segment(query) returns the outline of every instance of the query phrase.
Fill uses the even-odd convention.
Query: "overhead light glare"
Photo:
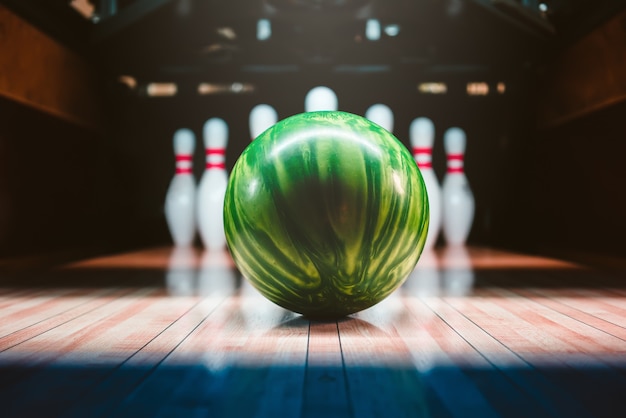
[[[71,0],[70,6],[85,18],[88,19],[93,19],[95,11],[95,6],[88,0]]]
[[[368,19],[366,22],[365,34],[367,39],[371,41],[376,41],[380,39],[381,33],[381,27],[380,22],[376,19]]]
[[[257,40],[261,41],[265,41],[269,39],[270,39],[272,32],[271,22],[267,19],[259,19],[257,22]]]
[[[213,83],[203,82],[198,85],[197,91],[199,95],[227,94],[236,94],[249,93],[255,91],[254,85],[247,83],[236,82],[230,83]]]
[[[384,31],[387,36],[392,37],[396,37],[400,32],[400,26],[397,24],[389,24],[385,26]]]
[[[446,83],[440,82],[427,82],[418,84],[418,91],[423,94],[447,94],[447,87]]]
[[[232,41],[236,40],[237,36],[237,35],[234,29],[230,27],[221,27],[217,29],[217,33],[221,36],[227,39]]]
[[[506,84],[503,82],[498,82],[496,87],[499,94],[504,94],[506,90]]]
[[[131,76],[127,75],[120,75],[117,80],[122,84],[125,84],[127,87],[131,89],[131,90],[136,88],[137,86],[137,82],[135,78]]]
[[[154,82],[147,85],[147,92],[148,96],[153,97],[165,97],[177,95],[178,87],[176,83]]]
[[[471,83],[467,83],[466,90],[468,95],[473,96],[484,96],[488,95],[489,91],[489,87],[487,83],[483,82],[469,82]]]

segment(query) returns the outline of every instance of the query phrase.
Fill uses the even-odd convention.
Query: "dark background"
[[[615,103],[554,126],[541,126],[537,115],[546,69],[559,54],[623,8],[616,2],[552,2],[552,14],[546,18],[554,32],[532,23],[488,10],[480,2],[400,1],[376,2],[369,14],[402,24],[399,39],[363,40],[362,18],[357,18],[361,1],[314,2],[279,0],[270,3],[277,11],[272,41],[262,45],[254,39],[254,21],[265,13],[264,2],[168,2],[156,10],[141,14],[140,1],[118,2],[116,13],[94,25],[66,8],[65,2],[3,2],[9,7],[89,61],[99,80],[104,124],[95,132],[0,97],[0,255],[6,256],[83,251],[111,251],[171,243],[163,213],[165,193],[174,170],[171,136],[178,127],[192,128],[198,138],[193,171],[199,181],[203,170],[202,125],[210,117],[223,117],[230,129],[227,163],[229,170],[249,141],[248,114],[258,102],[274,105],[281,119],[303,111],[305,93],[316,85],[326,85],[337,93],[340,110],[361,114],[373,103],[385,103],[394,111],[396,136],[409,147],[408,129],[414,117],[431,117],[436,129],[434,168],[441,181],[445,173],[442,133],[451,126],[460,126],[467,132],[466,172],[476,200],[476,216],[469,240],[470,244],[544,253],[555,251],[580,251],[619,256],[626,256],[626,225],[625,102]],[[255,86],[253,93],[200,96],[194,90],[198,82],[246,82]],[[173,97],[148,97],[145,84],[155,81],[177,82],[180,91]],[[441,81],[449,85],[446,95],[419,94],[417,84],[428,81]],[[482,80],[491,86],[488,96],[467,96],[465,83]],[[218,36],[214,28],[232,26],[239,35],[235,42]],[[139,83],[134,90],[119,82],[119,75],[132,75]],[[497,82],[507,83],[504,94],[496,93]],[[207,45],[220,45],[216,52],[205,52]]]

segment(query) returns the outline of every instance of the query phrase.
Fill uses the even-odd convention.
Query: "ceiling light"
[[[400,31],[400,26],[397,24],[390,24],[385,26],[384,31],[387,36],[394,37],[398,35]]]
[[[133,89],[137,86],[137,82],[135,78],[131,76],[127,75],[120,75],[118,78],[118,82],[125,84],[128,88]]]
[[[381,33],[381,27],[380,22],[376,19],[368,19],[366,22],[366,26],[365,30],[366,38],[371,41],[375,41],[380,39]]]
[[[95,12],[95,8],[93,4],[87,0],[72,0],[69,5],[84,17],[84,18],[89,19],[93,18]]]
[[[146,89],[148,96],[155,97],[163,97],[172,96],[176,95],[178,88],[176,83],[153,82],[148,84]]]
[[[471,83],[467,83],[467,88],[466,86],[467,93],[468,95],[475,96],[484,96],[488,94],[489,92],[489,87],[487,83],[483,82],[469,82]]]
[[[267,19],[259,19],[257,22],[257,40],[262,41],[268,40],[271,36],[272,30],[271,26],[271,22]]]
[[[236,39],[237,37],[236,33],[234,29],[230,27],[221,27],[217,29],[217,33],[221,36],[227,39],[232,41]]]
[[[213,83],[203,82],[198,85],[197,91],[199,95],[225,94],[229,94],[236,93],[234,94],[249,93],[255,91],[254,85],[247,83],[236,82],[230,83]]]
[[[447,85],[442,82],[426,82],[418,84],[418,92],[425,94],[443,94],[447,93]]]

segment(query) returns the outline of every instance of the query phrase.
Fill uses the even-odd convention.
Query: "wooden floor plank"
[[[0,310],[4,310],[8,307],[14,307],[18,304],[25,301],[29,301],[30,299],[42,296],[50,296],[51,289],[19,287],[9,286],[11,287],[6,287],[0,288]],[[58,290],[55,290],[58,295]]]
[[[307,360],[303,401],[302,418],[314,418],[322,416],[331,418],[352,416],[351,406],[348,400],[347,386],[337,322],[310,322]]]
[[[155,292],[155,289],[142,289],[120,298],[115,299],[86,314],[73,319],[10,348],[0,353],[0,364],[20,365],[20,373],[12,375],[10,380],[1,379],[0,383],[7,395],[18,399],[28,394],[28,387],[48,384],[56,389],[68,384],[74,387],[76,378],[69,380],[64,377],[61,382],[58,379],[60,375],[57,371],[59,367],[77,371],[79,375],[89,375],[91,371],[102,372],[96,365],[103,363],[98,354],[119,356],[124,354],[106,350],[118,341],[114,332],[106,332],[134,314],[142,310],[152,302],[146,297]],[[54,396],[56,392],[51,390],[31,395],[37,399],[43,400]],[[71,389],[60,396],[73,397]],[[79,366],[88,366],[81,371]],[[37,405],[36,401],[28,405]]]
[[[448,297],[440,301],[433,301],[440,307],[436,310],[446,322],[508,379],[516,386],[530,397],[527,404],[522,406],[519,411],[531,416],[543,415],[557,417],[561,416],[576,417],[582,417],[586,416],[576,398],[548,380],[521,356],[479,325],[486,319],[479,316],[465,298]],[[451,314],[450,309],[446,309],[445,304],[455,310],[457,314]],[[465,315],[466,311],[475,313],[471,318]],[[516,323],[509,323],[511,327],[516,327]]]
[[[513,292],[560,313],[613,336],[625,342],[626,342],[626,315],[617,315],[606,308],[606,304],[601,301],[598,297],[580,297],[566,290],[555,291],[539,289],[513,289]]]
[[[235,416],[247,417],[260,416],[279,416],[289,418],[301,417],[303,407],[303,395],[305,391],[306,362],[310,329],[310,323],[297,314],[285,310],[271,303],[246,283],[242,288],[239,310],[241,316],[245,318],[247,337],[240,352],[235,356],[227,384],[236,390],[229,391],[226,403],[230,406],[225,411],[224,417]],[[245,405],[237,405],[237,401],[245,397],[249,400]],[[248,383],[241,386],[242,380]],[[249,395],[255,393],[256,397]]]
[[[55,271],[54,278],[91,283],[91,287],[5,287],[0,288],[0,399],[3,417],[33,416],[92,417],[191,416],[236,417],[434,417],[619,417],[626,383],[626,286],[617,275],[557,260],[486,249],[442,249],[428,256],[400,289],[378,305],[339,321],[313,322],[270,303],[237,274],[227,254],[181,253],[169,248],[157,248],[86,260]],[[122,269],[114,288],[94,285],[93,277],[105,286],[114,269]]]
[[[7,326],[3,327],[3,335],[0,339],[0,352],[33,338],[47,331],[57,327],[78,317],[86,314],[128,293],[130,290],[120,289],[105,289],[98,291],[91,291],[89,295],[73,297],[56,297],[48,303],[44,303],[45,307],[37,306],[30,315],[26,314],[24,318],[20,318],[19,313],[9,316],[16,316],[10,322]]]
[[[353,405],[354,416],[359,417],[384,416],[417,416],[444,417],[455,416],[444,405],[437,393],[438,388],[428,366],[424,367],[433,358],[433,351],[420,339],[419,344],[408,343],[400,331],[413,332],[418,328],[411,324],[408,328],[404,327],[407,314],[397,295],[393,295],[380,304],[372,308],[354,315],[354,320],[340,322],[340,335],[345,364],[350,399]]]
[[[556,337],[543,329],[543,323],[525,321],[524,315],[529,312],[511,312],[509,305],[515,303],[513,298],[503,303],[500,297],[478,299],[466,298],[463,310],[465,315],[536,369],[549,380],[566,392],[580,404],[580,411],[583,416],[592,416],[601,411],[600,416],[609,416],[614,406],[614,391],[623,388],[620,384],[611,386],[610,381],[604,373],[608,371],[610,377],[615,378],[615,374],[599,361],[579,352],[569,341]],[[608,388],[601,394],[597,392],[600,387]]]
[[[548,291],[544,293],[550,297],[561,300],[565,303],[575,307],[579,310],[607,321],[623,328],[626,328],[626,308],[624,305],[624,297],[617,297],[613,295],[607,294],[609,292],[583,290],[573,289],[575,290],[566,289],[559,292],[552,292]]]
[[[476,413],[483,417],[486,413],[497,416],[514,416],[547,415],[548,408],[526,389],[530,384],[512,370],[527,371],[528,365],[512,353],[504,348],[493,338],[467,321],[464,317],[437,298],[424,298],[420,300],[405,299],[405,304],[417,322],[422,322],[432,345],[445,353],[444,360],[435,360],[431,366],[435,370],[440,369],[445,373],[456,377],[460,387],[454,392],[470,393],[479,391],[482,401],[475,406],[488,412],[477,410]],[[445,404],[455,408],[455,416],[463,416],[465,409],[454,398],[441,390],[448,398]],[[473,395],[469,402],[475,402]],[[414,339],[412,344],[420,344]]]
[[[2,305],[0,305],[0,310],[3,320],[0,324],[0,336],[13,332],[22,327],[21,323],[30,324],[46,318],[64,309],[68,306],[81,302],[80,297],[89,297],[89,293],[97,296],[102,290],[74,289],[48,289],[31,293],[20,297],[10,298]]]
[[[203,411],[217,417],[225,416],[248,416],[258,408],[267,411],[275,410],[282,401],[291,406],[284,410],[285,416],[300,416],[304,375],[308,326],[302,324],[292,327],[284,325],[296,316],[257,298],[264,306],[252,303],[245,297],[234,297],[229,299],[181,343],[133,392],[128,395],[115,411],[113,415],[122,417],[146,414],[154,416],[158,413],[167,414]],[[280,392],[266,398],[266,381],[280,384],[281,388],[268,384],[268,389]],[[289,379],[283,379],[287,372]]]
[[[622,340],[587,324],[528,298],[522,297],[516,297],[515,293],[506,289],[493,289],[488,291],[495,296],[494,300],[510,312],[517,315],[535,327],[541,329],[547,335],[560,342],[559,347],[576,353],[587,362],[597,367],[620,368],[624,366],[623,361],[613,361],[611,354],[626,354],[626,343]]]
[[[219,308],[226,299],[227,295],[223,295],[216,297],[204,298],[178,318],[121,364],[109,375],[86,393],[76,402],[63,413],[63,417],[73,417],[77,418],[86,417],[109,416],[115,408],[125,400],[163,361],[195,329],[211,315],[215,309]]]
[[[208,384],[193,385],[196,381],[196,375],[210,372],[204,361],[202,351],[190,349],[184,356],[172,356],[182,346],[189,345],[190,336],[202,326],[215,332],[203,334],[203,342],[208,350],[220,337],[218,333],[224,324],[224,312],[230,312],[229,308],[233,301],[226,300],[224,305],[220,305],[221,310],[214,310],[206,317],[202,318],[190,332],[177,341],[173,350],[165,354],[163,359],[155,365],[145,364],[145,368],[128,366],[120,369],[113,380],[130,377],[130,385],[110,388],[116,392],[110,393],[106,405],[83,405],[84,408],[93,407],[88,416],[157,416],[158,412],[168,407],[176,407],[175,399],[185,395],[187,390],[190,400],[211,389]],[[209,325],[207,317],[213,317],[213,321]]]

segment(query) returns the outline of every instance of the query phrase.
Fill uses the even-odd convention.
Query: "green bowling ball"
[[[250,143],[237,160],[230,175],[224,201],[224,225],[229,250],[237,267],[245,278],[267,299],[287,309],[314,319],[335,319],[369,308],[387,297],[403,283],[418,261],[426,239],[429,220],[429,209],[426,188],[418,168],[407,148],[387,130],[360,116],[340,111],[318,111],[294,115],[275,124]]]

